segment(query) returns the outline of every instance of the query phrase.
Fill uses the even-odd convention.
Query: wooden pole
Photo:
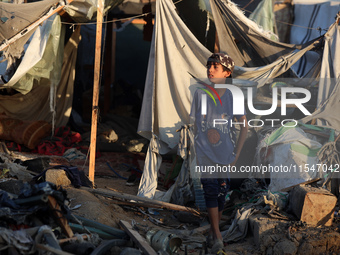
[[[165,208],[173,210],[182,211],[186,211],[192,213],[196,215],[200,215],[200,212],[192,208],[174,204],[156,200],[150,199],[145,197],[141,197],[116,191],[97,188],[98,189],[92,189],[85,187],[81,187],[81,189],[86,190],[94,194],[97,194],[103,196],[119,198],[121,199],[128,200],[128,202],[132,202],[133,201],[132,205],[137,206],[140,201],[144,207],[145,206],[149,205],[149,207],[154,208]]]
[[[97,22],[96,37],[95,54],[94,75],[93,94],[92,113],[91,136],[90,148],[89,171],[89,178],[94,184],[95,164],[96,145],[97,127],[97,123],[99,107],[98,105],[99,93],[100,86],[99,85],[100,78],[101,54],[102,29],[103,13],[104,5],[103,0],[98,0],[97,5]]]
[[[220,52],[219,40],[218,35],[216,30],[215,35],[215,42],[214,49],[214,53],[216,53]]]
[[[135,231],[129,222],[122,220],[119,221],[121,227],[125,230],[138,247],[142,250],[143,254],[150,255],[156,255],[160,253],[156,253],[156,252],[147,241],[147,240],[140,235],[136,230]]]

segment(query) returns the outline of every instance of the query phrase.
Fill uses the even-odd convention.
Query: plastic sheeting
[[[254,21],[249,20],[235,4],[230,1],[214,0],[210,0],[211,7],[219,40],[220,47],[220,51],[226,53],[232,57],[237,66],[246,66],[250,67],[259,66],[263,66],[272,63],[280,57],[289,53],[297,49],[302,49],[303,45],[286,44],[274,41],[269,38],[274,34],[269,31],[265,31],[258,26]]]
[[[93,20],[95,20],[97,15],[97,1],[93,0],[73,0],[73,1],[64,7],[64,10],[71,16],[74,21],[79,22],[87,22]],[[103,15],[106,15],[109,10],[121,4],[125,0],[108,0],[104,1],[104,8]]]
[[[273,10],[273,1],[271,0],[262,0],[258,5],[254,11],[249,15],[249,19],[254,21],[255,22],[266,31],[270,31],[274,34],[269,38],[276,41],[278,41],[278,37],[276,34],[275,16]]]
[[[61,126],[66,125],[72,109],[73,91],[73,86],[75,71],[75,63],[77,50],[77,46],[80,40],[79,29],[75,31],[70,40],[64,48],[64,32],[61,31],[60,17],[56,15],[53,24],[49,30],[41,28],[44,33],[39,33],[38,39],[32,39],[33,44],[28,47],[32,47],[31,52],[39,52],[41,46],[48,45],[44,49],[41,60],[26,73],[23,70],[19,82],[26,86],[27,92],[25,95],[19,93],[10,96],[0,95],[0,112],[10,117],[25,120],[45,120],[51,123],[55,104],[58,105],[56,112],[56,126]],[[50,108],[50,94],[52,90],[52,102],[53,104]],[[39,38],[48,41],[39,43]],[[24,56],[30,58],[27,54]],[[19,68],[17,72],[21,72]]]
[[[173,3],[169,1],[163,0],[156,3],[156,18],[154,34],[150,54],[142,107],[138,130],[139,134],[149,139],[155,134],[159,140],[167,144],[170,149],[176,147],[179,141],[179,136],[175,131],[185,124],[189,124],[189,115],[191,104],[190,99],[191,93],[189,88],[190,84],[190,73],[197,77],[205,76],[206,70],[205,66],[207,58],[211,53],[203,46],[199,42],[191,33],[177,14]],[[288,70],[305,52],[314,48],[312,41],[309,45],[301,50],[294,50],[286,55],[281,57],[267,66],[248,68],[236,66],[234,70],[234,78],[258,81],[258,86],[262,86],[269,78],[274,78]]]
[[[23,57],[16,71],[8,83],[2,87],[9,87],[18,91],[22,94],[26,94],[32,89],[35,78],[38,81],[44,78],[54,78],[52,71],[56,72],[58,69],[60,76],[61,61],[62,61],[58,55],[61,31],[61,23],[59,15],[55,15],[46,21],[36,30],[31,39]],[[55,77],[57,81],[61,78]]]
[[[259,178],[265,178],[264,174],[269,174],[266,177],[271,179],[269,190],[274,191],[279,191],[284,188],[295,185],[314,178],[322,177],[322,171],[319,171],[317,166],[318,162],[317,152],[323,145],[317,141],[315,137],[304,132],[299,126],[296,127],[281,127],[262,140],[257,147],[257,165],[262,166],[266,165],[270,169],[276,168],[276,170],[264,172],[264,173],[259,172],[257,176],[253,176]]]
[[[0,17],[1,21],[0,32],[0,42],[3,43],[12,37],[38,19],[43,15],[54,5],[59,2],[55,0],[45,0],[42,1],[24,4],[16,4],[0,2]],[[35,31],[33,30],[17,41],[9,46],[5,51],[9,53],[5,54],[14,57],[20,57],[23,50],[23,46],[32,34]]]

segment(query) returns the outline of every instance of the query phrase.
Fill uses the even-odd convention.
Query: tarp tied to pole
[[[185,123],[189,123],[190,99],[190,93],[189,88],[191,75],[187,72],[189,72],[198,77],[205,76],[206,71],[205,67],[206,61],[211,53],[200,43],[185,25],[181,18],[177,15],[174,4],[170,1],[161,1],[156,1],[156,16],[154,34],[151,47],[141,115],[139,123],[138,132],[142,135],[150,139],[153,133],[171,149],[177,146],[179,139],[179,135],[175,132]]]
[[[95,20],[97,16],[97,1],[95,0],[75,0],[70,3],[71,4],[66,5],[64,9],[72,18],[75,22],[87,22],[93,20]],[[104,1],[104,6],[103,15],[106,15],[109,10],[115,7],[116,7],[124,2],[124,0],[108,0]]]
[[[43,120],[51,122],[54,116],[56,126],[62,126],[67,124],[69,117],[71,113],[73,97],[73,86],[74,80],[77,49],[80,39],[80,28],[76,29],[64,48],[65,31],[61,26],[60,15],[55,15],[48,21],[39,26],[30,43],[25,54],[15,74],[10,82],[15,89],[22,92],[11,95],[0,95],[0,112],[5,115],[12,118],[24,120]]]
[[[206,61],[211,52],[200,43],[186,26],[176,12],[173,2],[169,0],[158,0],[156,4],[156,18],[151,48],[143,101],[138,130],[139,134],[151,140],[143,175],[141,180],[138,195],[153,198],[156,191],[157,172],[162,158],[158,155],[164,154],[177,147],[180,140],[178,129],[189,124],[190,100],[191,95],[190,86],[190,73],[197,77],[206,77]],[[265,59],[261,66],[249,67],[236,66],[234,70],[234,78],[257,81],[259,86],[264,85],[269,79],[274,78],[284,73],[308,51],[314,49],[318,42],[319,38],[302,45],[293,45],[278,43],[265,37],[255,23],[246,18],[242,12],[234,5],[220,0],[211,0],[215,24],[228,33],[223,20],[229,20],[238,37],[228,37],[226,42],[237,39],[245,45],[245,52],[249,48],[251,52],[240,55],[238,47],[234,43],[227,53],[233,57],[238,55],[242,65],[253,59],[252,55],[257,56],[255,60]],[[319,72],[312,72],[315,78]]]
[[[150,54],[142,108],[138,130],[139,134],[150,139],[153,133],[171,149],[177,146],[179,139],[179,134],[175,131],[185,124],[189,124],[190,100],[190,73],[197,77],[206,77],[206,61],[211,52],[202,45],[189,30],[176,12],[174,4],[170,1],[164,0],[156,1],[156,18],[154,34]],[[285,72],[308,51],[314,48],[314,41],[307,43],[307,45],[299,50],[285,47],[287,54],[282,55],[265,66],[248,68],[244,67],[236,66],[234,70],[234,78],[250,80],[258,82],[258,86],[263,86],[268,79],[276,77]],[[269,41],[275,45],[279,43],[270,40],[258,34],[258,41]],[[224,18],[224,13],[213,11],[215,22],[221,14]],[[231,52],[227,52],[231,57],[239,51],[235,47]],[[252,31],[250,26],[238,32],[247,31]],[[266,49],[271,45],[265,43],[261,45]],[[213,10],[215,4],[211,3]],[[218,4],[223,5],[222,1]],[[242,19],[248,19],[238,10],[245,17]],[[251,23],[253,27],[255,23]]]
[[[60,1],[52,0],[46,0],[42,1],[24,4],[16,4],[0,2],[0,18],[1,22],[0,31],[0,42],[3,43],[31,24],[37,20],[51,9],[53,5],[57,4]],[[33,34],[34,30],[28,33],[23,37],[10,46],[5,50],[5,54],[9,55],[13,57],[20,57],[23,50],[23,46],[32,34]]]
[[[273,62],[283,55],[290,53],[296,49],[302,49],[303,45],[287,44],[275,41],[270,38],[275,34],[269,31],[265,31],[258,26],[255,22],[248,19],[238,7],[232,1],[210,0],[210,3],[219,40],[220,47],[220,51],[226,53],[232,57],[237,66],[254,67],[264,66]]]

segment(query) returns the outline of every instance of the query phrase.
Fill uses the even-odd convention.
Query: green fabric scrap
[[[312,157],[316,157],[318,152],[320,149],[321,148],[317,148],[313,149],[308,147],[304,145],[298,144],[293,144],[295,143],[291,144],[291,149],[294,151],[307,156]]]
[[[265,140],[266,144],[270,145],[271,144],[283,134],[287,131],[292,128],[294,128],[295,122],[288,122],[290,123],[286,123],[285,126],[283,126],[279,128],[275,131]]]

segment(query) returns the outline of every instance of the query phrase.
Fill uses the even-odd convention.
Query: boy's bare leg
[[[222,215],[222,211],[218,212],[218,207],[215,207],[211,208],[207,208],[210,224],[210,232],[212,235],[214,240],[220,239],[221,240],[222,240],[222,236],[219,229],[219,223]]]

